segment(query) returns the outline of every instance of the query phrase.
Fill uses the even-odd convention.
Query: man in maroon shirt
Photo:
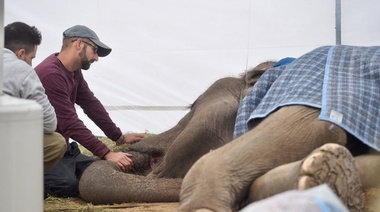
[[[56,196],[77,196],[79,178],[84,170],[94,159],[81,154],[79,150],[76,142],[81,144],[99,158],[114,162],[124,171],[129,170],[133,165],[130,154],[121,152],[112,152],[105,144],[98,140],[79,118],[75,109],[75,103],[83,109],[85,113],[105,134],[109,138],[118,144],[127,143],[133,143],[141,140],[143,136],[138,134],[124,135],[122,132],[111,119],[109,115],[101,103],[89,88],[83,76],[81,69],[88,70],[93,62],[98,61],[99,57],[104,57],[108,55],[112,49],[100,41],[97,35],[92,30],[85,26],[81,25],[76,25],[63,32],[63,44],[60,52],[51,55],[39,64],[35,69],[46,91],[48,97],[56,112],[58,121],[57,131],[63,135],[69,144],[69,137],[75,141],[70,143],[64,157],[55,168],[44,176],[45,193]]]

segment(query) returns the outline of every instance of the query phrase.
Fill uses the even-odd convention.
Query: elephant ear
[[[246,88],[249,88],[253,86],[258,80],[265,71],[273,66],[276,62],[277,61],[267,61],[261,63],[255,67],[251,69],[246,72],[245,77]]]

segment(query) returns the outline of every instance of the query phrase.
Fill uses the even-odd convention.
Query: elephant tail
[[[182,179],[173,179],[151,178],[122,172],[117,165],[108,161],[100,160],[94,162],[85,170],[80,179],[79,186],[80,197],[84,200],[93,204],[111,204],[115,203],[117,204],[129,202],[179,202],[179,196]]]

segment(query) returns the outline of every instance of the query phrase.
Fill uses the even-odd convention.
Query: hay
[[[85,202],[79,198],[63,198],[53,197],[49,196],[45,201],[44,206],[44,212],[64,212],[68,211],[85,212],[127,212],[132,211],[136,212],[149,211],[155,212],[153,211],[175,211],[179,203],[130,203],[107,205],[94,205],[90,203]],[[364,191],[364,203],[365,205],[364,212],[375,212],[380,211],[380,188],[375,188]],[[111,140],[105,137],[98,137],[98,139],[104,143],[113,151],[119,151],[128,146],[128,144],[118,146]],[[80,148],[82,153],[91,157],[96,157],[87,149],[80,145]],[[154,136],[154,134],[144,133],[145,137],[150,137]]]

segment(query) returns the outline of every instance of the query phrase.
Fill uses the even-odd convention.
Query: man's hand
[[[145,136],[141,134],[125,134],[121,136],[120,137],[116,142],[117,145],[127,144],[131,144],[139,141],[143,139]]]
[[[125,143],[128,144],[134,143],[142,140],[145,136],[140,134],[127,134],[123,135],[125,136]]]
[[[131,154],[122,152],[115,152],[109,151],[104,157],[104,159],[110,161],[114,162],[125,172],[132,168],[133,164],[133,162],[131,158],[132,156]]]

